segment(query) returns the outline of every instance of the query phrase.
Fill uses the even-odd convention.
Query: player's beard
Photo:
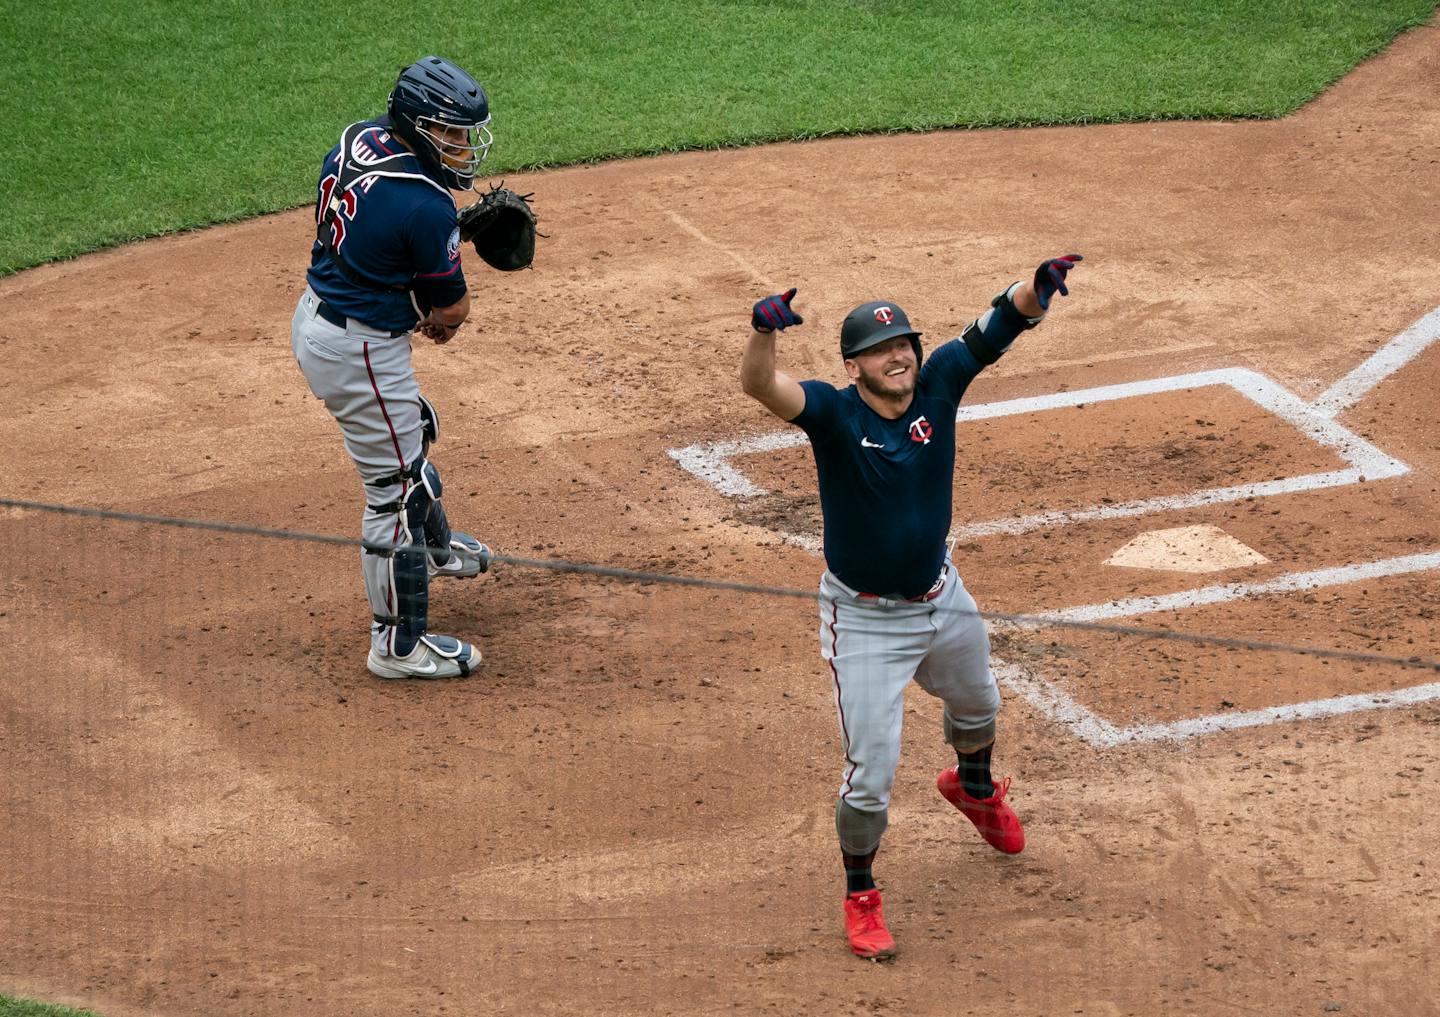
[[[859,369],[858,384],[873,396],[881,400],[903,403],[914,394],[916,373],[913,367],[898,379],[888,377],[882,372],[873,374],[857,362]],[[897,365],[891,364],[889,369]]]

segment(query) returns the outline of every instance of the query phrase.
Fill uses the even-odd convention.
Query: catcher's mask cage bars
[[[417,116],[415,120],[416,130],[430,143],[445,166],[452,170],[467,189],[471,188],[480,164],[485,160],[493,143],[493,136],[490,130],[491,117],[480,123],[466,124],[450,122],[434,116]],[[464,132],[465,142],[461,144],[450,140],[451,134],[457,130]]]
[[[1230,637],[1080,621],[1050,616],[940,608],[936,609],[1029,628],[1057,628],[1245,650],[1284,653],[1318,658],[1440,672],[1440,660],[1253,640]],[[397,550],[449,553],[467,560],[483,557],[456,547],[442,548],[419,544],[398,545],[374,543],[358,539],[207,520],[130,513],[111,510],[0,498],[0,508],[95,518],[149,525],[202,530],[335,546],[354,547],[386,556]],[[818,592],[651,572],[553,559],[536,559],[491,553],[489,563],[650,583],[659,583],[813,601],[818,601]]]

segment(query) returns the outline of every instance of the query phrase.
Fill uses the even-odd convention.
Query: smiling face
[[[903,410],[913,393],[918,375],[918,364],[911,336],[898,336],[857,353],[844,361],[847,373],[861,391],[883,402],[899,405]]]

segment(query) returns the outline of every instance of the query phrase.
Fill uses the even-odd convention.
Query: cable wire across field
[[[1036,629],[1054,628],[1241,650],[1287,654],[1440,673],[1440,660],[1269,641],[1059,618],[1047,615],[941,608],[955,613],[971,615],[1011,628]],[[478,557],[459,548],[441,548],[420,544],[397,545],[368,542],[360,539],[243,524],[0,498],[0,507],[22,511],[30,511],[114,521],[353,548],[386,554],[401,550],[412,552],[448,552],[465,559]],[[491,552],[489,562],[517,567],[651,584],[662,584],[818,602],[819,594],[815,591],[663,573],[557,559],[541,559]]]

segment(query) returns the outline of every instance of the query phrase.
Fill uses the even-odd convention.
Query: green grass
[[[1434,16],[1435,0],[1018,0],[1001,5],[985,0],[624,0],[395,4],[386,0],[277,0],[257,5],[239,0],[55,0],[0,8],[0,94],[5,95],[4,172],[0,178],[0,274],[120,242],[308,203],[318,161],[348,121],[380,112],[398,67],[432,51],[471,69],[491,94],[497,141],[487,173],[675,150],[858,132],[1205,117],[1274,117],[1296,109],[1404,30]]]
[[[38,1002],[33,1000],[8,996],[0,993],[0,1017],[96,1017],[95,1012],[88,1010],[77,1010],[66,1007]]]
[[[256,5],[240,0],[57,0],[4,5],[0,13],[0,93],[6,97],[0,200],[0,274],[124,241],[308,203],[318,161],[348,121],[379,112],[398,67],[432,51],[471,69],[491,94],[497,142],[488,173],[674,150],[859,132],[1204,117],[1272,117],[1291,112],[1404,30],[1434,16],[1435,0],[1017,0],[1001,5],[987,0],[623,0],[397,4],[384,0],[278,0]]]

